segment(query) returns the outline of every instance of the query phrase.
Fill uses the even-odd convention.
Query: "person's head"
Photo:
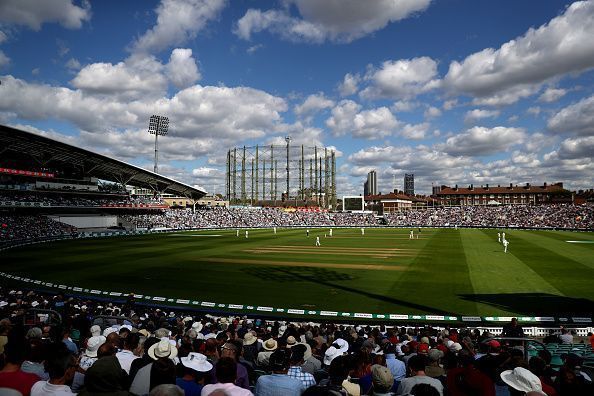
[[[108,334],[106,338],[106,343],[113,345],[114,347],[119,349],[121,346],[121,339],[118,333],[116,332],[112,332]]]
[[[411,390],[410,395],[413,396],[439,396],[439,392],[436,388],[429,384],[423,383],[419,384],[416,384]]]
[[[44,343],[40,339],[34,338],[29,340],[27,344],[26,355],[26,360],[32,362],[39,363],[43,362],[46,358],[46,348]]]
[[[333,359],[330,365],[328,372],[329,378],[332,384],[341,384],[348,376],[352,368],[352,364],[350,359],[348,355],[342,355],[344,356],[339,356]]]
[[[304,358],[307,348],[305,345],[301,344],[297,344],[291,348],[290,349],[291,354],[290,355],[290,365],[293,366],[299,366],[303,364],[304,360]]]
[[[117,349],[113,344],[106,342],[101,345],[97,351],[97,358],[101,358],[107,356],[113,356],[117,353]]]
[[[69,384],[72,380],[74,376],[76,366],[76,362],[74,357],[64,344],[60,343],[49,345],[48,358],[46,365],[46,369],[51,381],[52,380],[64,384]]]
[[[269,358],[269,366],[272,371],[276,373],[284,373],[288,371],[290,358],[292,351],[282,348],[278,349],[271,354]]]
[[[374,390],[378,392],[383,393],[389,392],[392,387],[394,383],[394,378],[390,371],[387,367],[375,364],[371,368],[372,381]]]
[[[124,349],[132,351],[136,349],[138,346],[140,338],[140,335],[137,333],[129,333],[124,340]]]
[[[423,355],[414,355],[409,359],[408,363],[408,367],[413,376],[420,372],[424,371],[426,366],[427,366],[427,357]]]
[[[216,364],[216,375],[219,383],[234,383],[236,379],[237,371],[237,364],[234,358],[230,357],[221,357]]]
[[[122,369],[118,359],[114,356],[107,356],[97,360],[86,371],[84,379],[86,390],[91,393],[102,393],[122,391],[124,389],[126,380],[126,372]]]
[[[242,346],[240,341],[232,340],[231,340],[227,342],[221,347],[221,357],[228,357],[233,358],[236,362],[238,361],[240,356],[241,356]]]
[[[515,317],[511,319],[511,325],[512,327],[516,327],[518,323],[518,321],[516,317]]]
[[[178,386],[174,384],[162,384],[155,387],[150,391],[149,396],[184,396],[184,390]]]
[[[25,348],[22,342],[18,342],[16,339],[11,339],[4,347],[4,352],[5,362],[20,366],[25,359]]]

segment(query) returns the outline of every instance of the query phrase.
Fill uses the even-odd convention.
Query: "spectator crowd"
[[[592,351],[593,336],[584,344],[569,344],[574,347],[556,365],[545,348],[536,349],[501,338],[498,342],[488,332],[465,328],[397,327],[316,323],[291,323],[242,317],[211,316],[139,305],[131,297],[121,303],[94,301],[60,295],[47,295],[29,291],[0,289],[0,333],[0,394],[5,395],[181,395],[457,395],[543,395],[576,396],[593,394],[591,371],[584,367],[583,354]],[[521,337],[524,329],[513,320],[503,328],[502,336]],[[561,335],[551,334],[553,342],[578,342],[563,336],[569,331],[563,328]]]

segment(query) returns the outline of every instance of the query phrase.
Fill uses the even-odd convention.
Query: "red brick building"
[[[472,184],[466,188],[442,186],[436,197],[440,205],[450,206],[481,205],[513,204],[524,205],[534,205],[571,200],[571,193],[563,188],[563,183],[557,183],[549,185],[545,183],[541,186],[533,186],[528,183],[523,186],[511,185],[503,187],[499,185],[495,187],[487,185],[478,187],[474,187]]]

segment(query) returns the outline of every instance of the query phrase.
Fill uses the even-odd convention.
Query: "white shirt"
[[[117,353],[116,352],[116,357],[118,360],[123,370],[124,369],[125,370],[127,374],[129,374],[131,365],[134,360],[139,358],[130,351],[128,350],[123,350]]]
[[[38,381],[32,386],[30,394],[32,396],[44,396],[48,395],[53,396],[59,396],[76,395],[71,390],[69,386],[65,385],[55,385],[51,384],[47,381]]]

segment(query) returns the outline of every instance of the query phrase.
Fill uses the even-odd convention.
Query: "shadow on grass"
[[[320,268],[298,267],[289,268],[283,267],[269,267],[267,268],[248,268],[244,270],[245,273],[265,280],[287,282],[309,282],[332,289],[336,289],[351,293],[381,302],[394,305],[395,311],[400,311],[404,308],[412,309],[419,313],[443,315],[446,316],[455,314],[451,312],[444,311],[428,306],[373,293],[363,289],[367,286],[363,285],[361,289],[346,286],[332,282],[348,280],[356,280],[357,278],[348,274],[328,270]]]
[[[462,294],[458,296],[465,300],[486,304],[511,312],[533,316],[561,316],[582,315],[586,314],[591,315],[594,311],[594,302],[584,298],[575,298],[543,293],[508,293],[504,294]]]

